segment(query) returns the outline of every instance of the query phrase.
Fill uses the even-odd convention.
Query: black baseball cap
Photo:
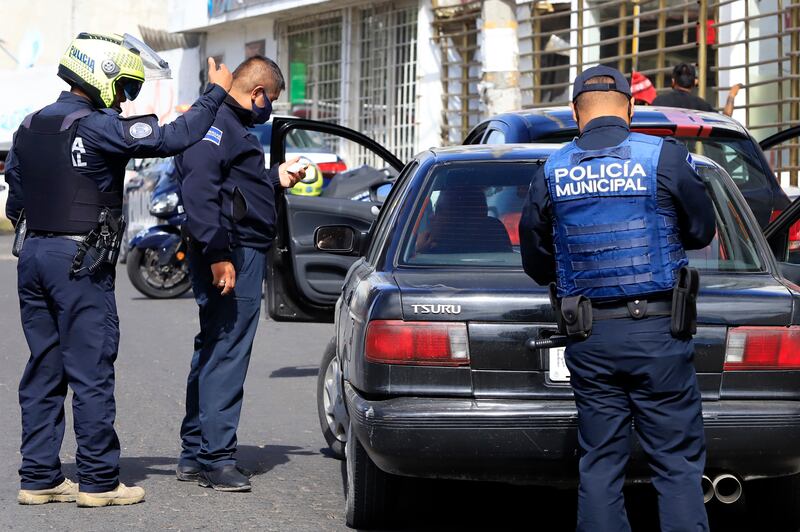
[[[577,76],[573,85],[573,94],[572,101],[574,102],[579,95],[586,92],[599,91],[615,91],[625,95],[628,99],[632,97],[630,86],[628,81],[622,73],[618,70],[607,66],[599,65],[587,69]],[[600,76],[606,76],[614,79],[614,83],[599,83],[586,85],[585,82],[592,78]]]

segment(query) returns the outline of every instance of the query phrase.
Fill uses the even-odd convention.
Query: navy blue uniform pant
[[[672,338],[669,317],[654,317],[641,320],[619,319],[595,321],[592,334],[587,340],[569,345],[565,356],[578,411],[580,456],[579,467],[580,477],[577,530],[588,532],[630,531],[622,491],[630,448],[632,425],[647,456],[652,473],[652,482],[658,494],[661,531],[695,532],[709,530],[701,488],[701,479],[705,464],[705,447],[700,395],[693,363],[694,342]]]
[[[199,253],[190,249],[189,257],[194,295],[199,308],[200,332],[195,338],[193,355],[187,384],[186,413],[181,429],[182,446],[181,463],[199,462],[205,469],[216,469],[235,462],[234,455],[237,443],[236,435],[242,404],[245,379],[259,318],[266,259],[265,251],[246,247],[234,248],[232,261],[237,272],[234,292],[222,296],[219,288],[212,285],[211,264]]]
[[[19,471],[22,489],[46,489],[63,482],[59,453],[65,429],[64,402],[68,386],[73,390],[72,406],[77,446],[76,460],[80,490],[86,492],[103,492],[112,490],[118,485],[119,443],[115,430],[114,367],[119,339],[119,327],[114,293],[115,271],[106,264],[93,275],[83,272],[71,277],[69,271],[78,243],[67,239],[31,237],[25,241],[18,263],[18,289],[23,330],[30,350],[30,356],[19,386],[22,427],[22,464]]]

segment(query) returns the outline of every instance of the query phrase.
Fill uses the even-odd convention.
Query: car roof
[[[632,121],[632,128],[640,132],[662,136],[669,135],[680,137],[726,137],[749,138],[748,132],[739,122],[720,113],[678,108],[655,106],[636,106]],[[571,108],[566,106],[522,110],[501,114],[486,120],[499,120],[510,124],[521,123],[528,129],[529,138],[533,140],[561,132],[577,135],[577,126],[573,118]]]
[[[472,161],[511,160],[517,161],[526,159],[537,160],[545,159],[564,145],[563,144],[551,143],[526,143],[524,144],[487,145],[464,145],[436,148],[432,148],[420,154],[417,158],[421,160],[434,159],[438,162]],[[704,166],[718,167],[717,163],[703,155],[692,154],[692,158],[695,163]]]
[[[463,145],[435,148],[431,148],[417,157],[421,159],[433,158],[440,162],[444,161],[514,159],[512,160],[527,159],[542,159],[547,157],[562,146],[561,144],[545,143],[529,143],[525,144],[483,145]]]

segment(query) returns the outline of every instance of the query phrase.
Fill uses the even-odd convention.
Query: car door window
[[[800,189],[797,184],[800,180],[800,139],[800,127],[796,126],[782,131],[762,141],[761,145],[765,155],[772,169],[775,173],[780,183],[788,186],[787,194],[793,199],[800,194]]]
[[[482,123],[475,127],[467,136],[464,140],[463,144],[468,145],[480,144],[487,126],[487,123]]]
[[[336,127],[329,125],[322,125],[319,130],[314,124],[302,124],[288,128],[279,138],[286,161],[299,156],[300,161],[309,165],[306,171],[306,178],[295,186],[289,193],[306,196],[318,196],[351,200],[355,201],[380,202],[386,191],[385,185],[392,183],[398,174],[395,161],[390,160],[379,153],[368,143],[354,140],[338,133],[334,130],[325,131]]]
[[[506,143],[506,138],[505,133],[499,130],[495,129],[491,129],[487,134],[484,139],[483,144],[492,145],[502,145]]]
[[[447,265],[458,266],[487,266],[520,267],[518,225],[527,188],[539,162],[469,162],[441,164],[434,168],[425,194],[419,201],[409,235],[406,239],[400,263],[413,266]]]

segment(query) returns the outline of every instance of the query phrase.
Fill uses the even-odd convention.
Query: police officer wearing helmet
[[[237,430],[244,392],[244,383],[258,323],[267,252],[275,234],[275,196],[277,191],[294,186],[305,175],[303,170],[288,172],[299,157],[267,170],[261,140],[248,128],[269,121],[273,103],[285,88],[284,77],[276,63],[264,56],[253,56],[244,61],[233,73],[233,87],[204,139],[175,159],[187,218],[187,227],[190,239],[189,262],[194,296],[199,308],[200,331],[196,337],[187,384],[185,416],[181,426],[182,451],[176,473],[178,480],[195,482],[220,491],[248,491],[251,487],[247,473],[236,464]]]
[[[574,82],[572,108],[581,135],[551,155],[533,177],[520,222],[521,250],[524,269],[538,284],[554,283],[556,310],[566,331],[589,318],[566,343],[566,360],[578,412],[579,476],[578,531],[629,531],[622,493],[632,420],[653,472],[652,482],[658,493],[660,522],[663,531],[709,530],[700,484],[706,458],[700,398],[693,362],[691,327],[675,327],[672,294],[676,281],[689,274],[685,250],[702,248],[711,242],[715,229],[714,209],[686,148],[675,140],[630,132],[633,103],[627,80],[615,69],[597,65],[583,72]]]
[[[146,78],[169,77],[169,67],[149,47],[130,36],[81,33],[73,40],[61,60],[57,74],[71,86],[70,92],[62,92],[57,101],[26,117],[16,134],[7,159],[6,179],[10,187],[6,213],[18,228],[18,287],[22,324],[31,353],[19,386],[22,427],[20,504],[74,501],[88,507],[132,504],[144,500],[144,489],[124,486],[118,480],[120,445],[115,431],[114,364],[117,354],[119,331],[114,292],[116,254],[125,229],[121,211],[125,167],[130,158],[173,156],[201,139],[209,128],[231,85],[231,72],[209,59],[209,88],[182,118],[160,127],[156,115],[122,118],[119,114],[121,102],[134,99]],[[63,404],[69,386],[73,391],[73,415],[77,446],[76,458],[79,487],[62,474],[59,453],[65,427]],[[28,228],[23,242],[22,227]]]

